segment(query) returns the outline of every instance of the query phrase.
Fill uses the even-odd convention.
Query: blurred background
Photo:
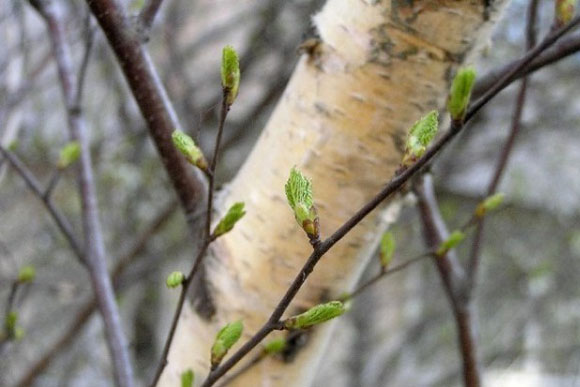
[[[485,368],[485,386],[580,386],[580,100],[579,95],[580,55],[574,55],[532,75],[521,130],[500,190],[506,194],[506,205],[487,220],[476,304],[480,352]],[[192,251],[183,216],[175,202],[175,195],[150,140],[142,118],[102,34],[88,18],[85,2],[58,2],[58,12],[64,20],[76,66],[81,61],[87,34],[94,29],[94,46],[88,68],[83,106],[88,122],[103,225],[111,270],[118,288],[118,299],[139,378],[148,381],[157,361],[179,293],[166,290],[165,279],[170,271],[189,269]],[[241,55],[242,83],[239,97],[226,125],[223,157],[216,174],[222,188],[242,164],[280,95],[299,56],[296,48],[314,34],[309,17],[324,4],[322,0],[251,1],[165,0],[147,46],[184,126],[207,150],[212,147],[221,91],[218,63],[223,45],[232,43]],[[111,372],[100,319],[93,310],[88,276],[40,202],[2,157],[0,161],[0,316],[5,317],[5,304],[20,267],[34,264],[37,279],[19,289],[16,304],[24,337],[0,345],[0,385],[99,386],[109,384]],[[455,325],[437,271],[428,259],[384,280],[358,300],[350,313],[340,319],[332,347],[323,360],[315,386],[461,386],[461,364],[456,345]],[[53,178],[60,149],[69,141],[64,108],[44,23],[26,1],[0,2],[0,143],[18,155],[44,186]],[[510,125],[517,86],[513,85],[486,107],[435,163],[433,171],[443,214],[452,230],[464,224],[485,192]],[[481,74],[522,55],[525,46],[524,29],[527,0],[513,0],[476,65]],[[395,261],[401,262],[425,251],[417,212],[411,204],[404,211],[394,230],[398,247]],[[51,198],[81,236],[80,203],[72,169],[63,171]],[[553,2],[541,2],[539,37],[548,31],[553,19]],[[136,13],[142,2],[135,0],[125,4]],[[458,251],[460,258],[469,255],[469,242]],[[365,275],[369,277],[379,270],[374,261]]]

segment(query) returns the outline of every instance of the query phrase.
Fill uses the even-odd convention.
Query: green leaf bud
[[[481,218],[486,215],[487,212],[494,210],[502,204],[505,195],[502,193],[497,193],[490,196],[485,199],[476,207],[475,214],[476,217]]]
[[[194,384],[195,377],[194,373],[192,369],[187,369],[187,370],[181,373],[181,387],[193,387],[193,382]]]
[[[18,276],[18,282],[22,283],[26,283],[34,281],[36,274],[35,267],[31,265],[28,265],[21,267]]]
[[[185,278],[185,274],[179,271],[175,271],[170,274],[169,275],[166,280],[166,284],[168,288],[174,288],[178,287],[184,282]]]
[[[208,171],[208,166],[204,156],[200,148],[197,146],[192,138],[183,132],[176,129],[172,134],[172,139],[175,146],[186,158],[189,163],[199,168],[204,171]]]
[[[273,339],[269,341],[264,345],[264,350],[263,348],[264,353],[268,355],[272,355],[277,354],[281,352],[285,349],[287,345],[287,341],[284,337],[280,337],[280,338]]]
[[[472,67],[466,67],[458,70],[458,71],[452,83],[451,89],[448,101],[447,108],[452,120],[461,122],[464,118],[471,98],[471,94],[476,78],[476,70]]]
[[[319,236],[318,219],[317,213],[313,201],[312,185],[310,180],[303,175],[295,166],[291,171],[285,187],[286,196],[289,204],[294,212],[295,218],[298,223],[307,234],[311,241],[317,240]]]
[[[238,55],[232,46],[229,45],[224,47],[222,52],[221,75],[222,86],[224,91],[224,97],[228,106],[232,105],[236,98],[239,90],[240,78],[240,71]]]
[[[218,237],[232,230],[234,226],[246,213],[244,210],[244,202],[238,202],[231,206],[226,214],[220,221],[216,227],[213,233],[214,238]]]
[[[380,243],[380,254],[381,266],[385,269],[388,267],[393,258],[396,246],[396,243],[393,234],[390,232],[385,232],[382,237]]]
[[[218,333],[211,350],[211,360],[212,368],[217,367],[230,348],[239,340],[243,331],[243,323],[239,319],[238,321],[225,325]]]
[[[464,240],[465,236],[463,232],[459,230],[454,230],[449,236],[446,240],[441,243],[436,252],[436,255],[440,257],[446,254],[450,250],[458,245]]]
[[[18,325],[18,321],[19,317],[17,311],[10,311],[5,318],[5,328],[8,338],[16,340],[21,340],[24,336],[24,329]]]
[[[81,152],[81,148],[78,141],[72,141],[67,144],[61,149],[57,166],[61,170],[66,168],[76,162],[80,156]]]
[[[406,142],[406,147],[403,159],[402,164],[407,167],[411,165],[424,154],[428,146],[437,133],[438,127],[438,112],[434,110],[416,122],[410,130]]]
[[[556,27],[561,27],[569,23],[575,15],[576,11],[577,4],[577,0],[555,0],[555,21]]]
[[[305,312],[301,314],[291,317],[284,321],[284,327],[289,330],[306,329],[332,319],[341,315],[346,311],[343,303],[339,301],[332,301],[327,303],[314,306]]]

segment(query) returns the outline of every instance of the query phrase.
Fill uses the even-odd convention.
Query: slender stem
[[[498,158],[495,170],[486,191],[486,196],[493,195],[496,191],[507,167],[511,155],[515,145],[515,141],[520,131],[523,112],[526,101],[529,77],[525,76],[522,80],[517,95],[514,110],[512,118],[510,131]],[[485,222],[485,217],[476,220],[476,228],[472,243],[471,251],[467,267],[468,279],[466,284],[469,292],[473,292],[477,281],[477,274],[479,266],[481,254],[481,248],[484,234]],[[536,28],[538,0],[532,0],[528,8],[526,30],[526,48],[528,52],[533,49],[536,44]]]
[[[148,0],[146,4],[143,7],[139,15],[138,21],[139,23],[139,28],[144,42],[148,41],[149,37],[149,33],[153,24],[156,15],[157,15],[163,1],[164,0]]]
[[[121,320],[112,284],[107,269],[105,246],[100,222],[96,190],[93,173],[86,124],[80,108],[81,101],[76,99],[77,95],[75,85],[76,81],[73,72],[72,60],[67,46],[62,24],[50,0],[31,0],[31,3],[45,20],[51,41],[66,109],[69,129],[72,138],[79,142],[81,150],[78,172],[79,187],[81,195],[83,227],[85,239],[86,257],[87,266],[99,309],[104,322],[105,332],[113,366],[116,383],[121,387],[132,387],[134,383],[132,366],[129,357],[127,340],[123,331]]]
[[[435,142],[417,162],[396,176],[372,199],[366,204],[329,237],[314,248],[314,250],[280,301],[267,321],[258,332],[219,367],[211,371],[201,387],[207,387],[211,386],[265,338],[268,334],[274,330],[280,318],[302,286],[322,256],[383,201],[395,193],[414,175],[435,157],[464,127],[463,123],[454,122],[446,133]],[[558,38],[580,23],[580,17],[576,17],[569,25],[551,34],[537,47],[519,60],[514,68],[510,68],[500,80],[488,89],[482,96],[467,112],[465,122],[469,121],[483,106],[502,90],[510,84],[520,71],[542,52],[556,42]]]
[[[45,192],[34,175],[15,154],[14,154],[0,145],[0,152],[8,161],[13,168],[20,176],[35,196],[40,200],[55,222],[69,244],[79,262],[85,266],[85,261],[84,250],[80,243],[75,236],[73,232],[70,224],[64,215],[54,206],[49,197],[45,196]]]
[[[49,180],[49,182],[43,194],[43,199],[50,200],[50,198],[56,186],[60,179],[61,174],[61,170],[60,168],[56,168],[51,176]]]

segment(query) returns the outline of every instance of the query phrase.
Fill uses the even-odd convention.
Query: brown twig
[[[32,385],[36,379],[57,358],[59,353],[63,352],[66,348],[72,344],[98,307],[94,297],[85,303],[60,338],[55,341],[27,370],[14,386],[24,387]],[[150,224],[143,230],[131,245],[131,247],[120,257],[111,272],[112,281],[116,291],[118,291],[122,288],[120,280],[131,265],[141,254],[145,250],[147,243],[167,222],[175,212],[177,208],[177,202],[172,202],[160,211],[154,218]]]
[[[496,192],[502,177],[508,164],[510,156],[514,148],[516,138],[520,131],[522,117],[525,104],[529,77],[525,75],[522,79],[517,95],[514,111],[512,117],[511,128],[498,159],[494,173],[486,191],[486,196],[492,195]],[[477,281],[477,273],[479,265],[481,253],[481,248],[485,225],[485,217],[476,220],[476,229],[473,238],[471,250],[467,267],[468,280],[466,284],[469,292],[473,292]],[[536,44],[536,28],[538,0],[531,0],[527,13],[526,36],[526,49],[528,52],[533,49]]]
[[[139,15],[138,20],[139,25],[138,27],[142,36],[142,40],[145,42],[149,40],[149,33],[153,24],[156,15],[157,15],[163,1],[164,0],[148,0],[146,4],[143,7]]]
[[[81,101],[76,98],[82,94],[74,77],[72,61],[64,35],[62,23],[50,0],[30,0],[30,2],[47,24],[48,32],[51,41],[67,115],[69,129],[71,137],[79,143],[81,149],[78,172],[79,187],[81,196],[83,228],[85,239],[85,252],[87,266],[92,285],[103,320],[105,329],[105,334],[111,357],[116,383],[121,387],[130,387],[134,386],[133,370],[129,357],[127,340],[124,334],[112,284],[107,269],[105,248],[99,216],[96,188],[94,181],[88,136],[85,121],[81,111]]]
[[[454,122],[449,130],[433,144],[422,157],[417,160],[413,165],[396,176],[372,199],[366,204],[329,237],[315,247],[312,253],[266,322],[251,338],[220,366],[210,372],[201,387],[210,387],[222,376],[254,348],[270,333],[278,326],[279,320],[316,265],[325,253],[329,250],[363,219],[381,203],[395,193],[414,175],[435,157],[465,126],[461,123]],[[580,23],[580,16],[573,19],[570,24],[548,35],[540,44],[517,61],[517,65],[510,69],[493,85],[468,109],[465,119],[466,123],[497,94],[511,83],[524,68],[541,53],[552,45],[562,36]]]

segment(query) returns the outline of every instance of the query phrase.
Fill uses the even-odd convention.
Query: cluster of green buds
[[[271,356],[280,353],[285,350],[287,346],[287,342],[286,338],[282,337],[281,337],[270,340],[265,344],[264,344],[263,348],[263,352],[265,355],[269,355]]]
[[[481,202],[479,203],[474,212],[475,217],[479,218],[483,218],[487,213],[494,210],[499,207],[502,203],[504,199],[504,193],[497,193],[486,198]]]
[[[182,285],[182,284],[185,280],[186,276],[185,278],[185,274],[179,271],[175,271],[170,274],[169,275],[166,280],[166,286],[171,289],[176,288]]]
[[[208,170],[208,165],[206,160],[200,148],[197,146],[192,138],[183,132],[179,130],[175,130],[172,134],[172,140],[175,146],[185,157],[188,162],[193,165],[205,172],[209,171]]]
[[[18,274],[18,282],[21,283],[28,283],[33,282],[36,276],[36,271],[34,266],[30,265],[26,265],[26,266],[21,267]]]
[[[405,151],[402,163],[403,167],[409,167],[419,159],[425,152],[428,146],[438,131],[438,111],[433,110],[414,124],[410,130],[405,145]]]
[[[316,305],[305,312],[287,319],[283,322],[284,328],[289,330],[306,329],[330,320],[343,314],[346,310],[345,304],[340,301],[332,301],[327,303]]]
[[[240,338],[243,331],[243,323],[239,319],[238,321],[225,325],[218,333],[211,349],[211,363],[212,369],[215,369],[220,363],[229,350]]]
[[[286,195],[288,202],[294,213],[297,222],[307,234],[312,244],[316,243],[319,239],[319,221],[316,209],[313,203],[313,199],[312,184],[310,180],[301,173],[295,166],[291,171],[285,186]]]
[[[238,202],[231,206],[226,214],[220,221],[216,227],[212,235],[214,239],[232,230],[235,225],[246,213],[244,210],[244,206],[245,206],[243,202]]]
[[[452,120],[456,123],[462,123],[465,117],[470,100],[473,87],[475,83],[476,75],[476,71],[472,66],[459,69],[452,83],[451,89],[448,100],[447,108]]]
[[[573,18],[576,12],[577,5],[578,1],[576,0],[555,0],[555,23],[556,27],[561,27],[569,23]]]
[[[195,375],[192,369],[187,369],[187,370],[181,373],[181,387],[193,387],[194,382],[195,378]]]
[[[224,96],[224,100],[228,108],[233,104],[238,94],[240,82],[240,68],[238,55],[231,45],[223,47],[222,53],[221,74],[221,79]]]
[[[68,143],[61,149],[57,166],[58,170],[63,170],[77,161],[81,153],[81,149],[80,145],[78,141],[73,141]]]
[[[386,232],[381,236],[380,247],[380,260],[382,269],[386,270],[390,264],[393,258],[396,247],[396,243],[393,234],[390,232]]]
[[[459,230],[455,230],[448,236],[446,240],[441,243],[437,249],[435,255],[438,257],[442,257],[447,254],[450,250],[454,248],[462,242],[465,238],[464,232]]]

